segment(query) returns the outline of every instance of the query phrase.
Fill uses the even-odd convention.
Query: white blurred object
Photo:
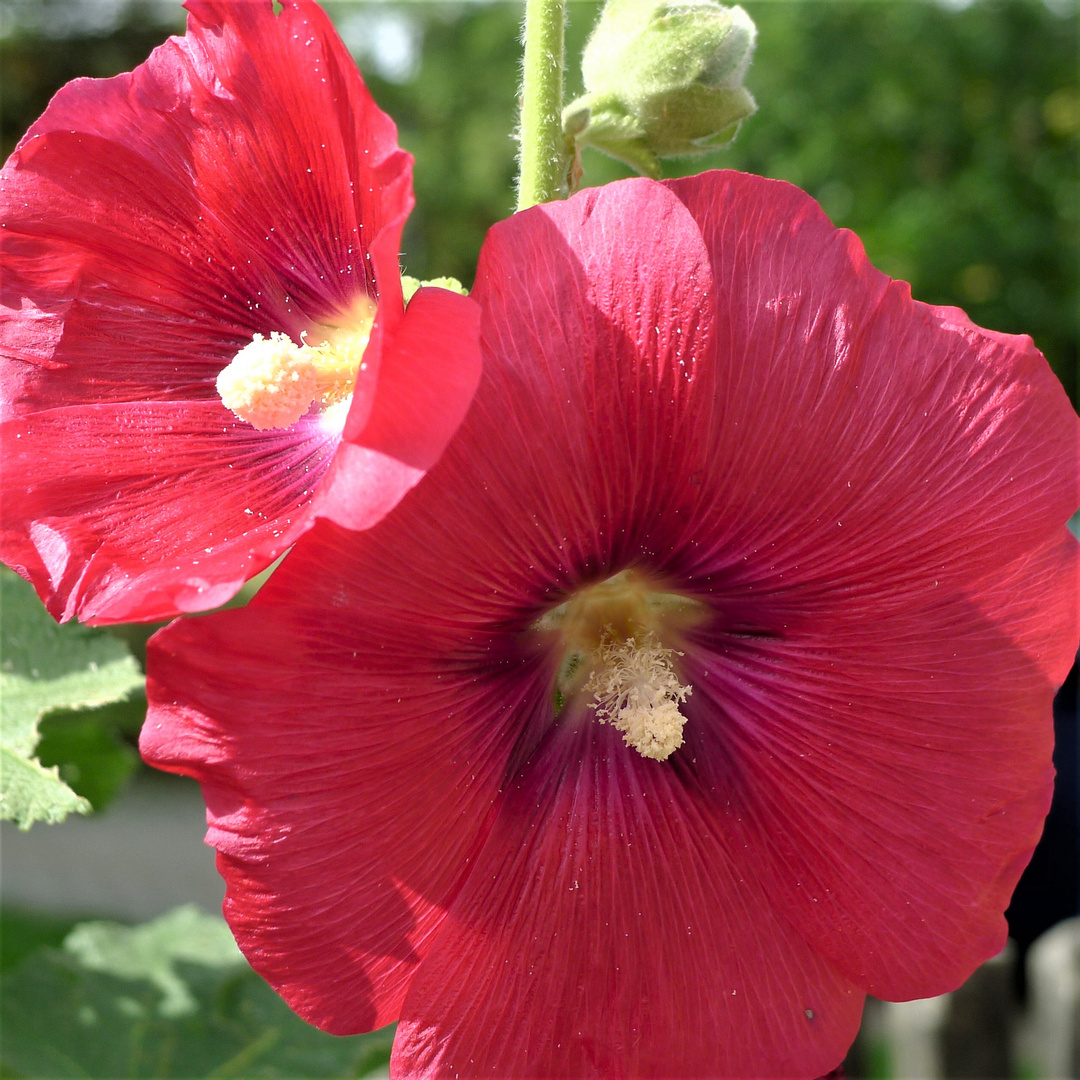
[[[947,1015],[949,994],[938,997],[901,1002],[883,1002],[883,1032],[888,1045],[892,1080],[941,1080],[943,1075],[940,1044],[940,1033]]]
[[[423,39],[423,23],[408,12],[384,5],[368,3],[335,11],[334,7],[329,9],[345,45],[366,71],[369,63],[376,74],[390,82],[401,84],[411,81],[417,73],[420,65]]]
[[[890,1067],[890,1080],[943,1080],[947,1078],[978,1078],[982,1080],[1002,1080],[1015,1074],[1012,1038],[1016,1025],[1017,1004],[1013,990],[1016,949],[1011,941],[1002,952],[979,967],[965,983],[951,994],[899,1003],[880,1002],[879,1019],[875,1024],[876,1037],[884,1042]]]
[[[195,781],[144,770],[137,774],[129,788],[105,811],[85,817],[73,816],[60,825],[37,824],[25,833],[6,821],[0,828],[0,894],[4,904],[63,915],[90,916],[136,921],[152,919],[181,904],[194,902],[206,912],[220,912],[225,886],[215,870],[215,852],[203,843],[206,809]]]
[[[1022,1057],[1032,1065],[1040,1080],[1068,1080],[1080,1074],[1080,933],[1080,916],[1059,923],[1043,934],[1031,947],[1027,958],[1028,1008],[1022,1038]]]

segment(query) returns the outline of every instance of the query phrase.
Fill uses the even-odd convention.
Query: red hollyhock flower
[[[957,309],[927,307],[870,266],[856,237],[833,227],[812,200],[789,185],[731,172],[661,184],[635,179],[530,210],[494,227],[477,277],[486,368],[474,405],[440,463],[392,515],[366,534],[319,522],[247,608],[175,624],[152,639],[145,758],[202,782],[218,864],[229,885],[224,910],[248,958],[304,1017],[333,1032],[358,1032],[400,1018],[392,1070],[397,1076],[818,1077],[837,1064],[857,1030],[865,993],[898,1000],[949,991],[1005,943],[1004,907],[1038,837],[1052,789],[1050,702],[1077,646],[1077,545],[1064,526],[1080,499],[1077,417],[1031,339],[979,330]]]
[[[3,271],[0,298],[0,435],[4,460],[0,555],[33,583],[55,617],[97,622],[154,619],[219,605],[302,534],[319,515],[359,529],[379,519],[432,465],[466,410],[479,377],[478,318],[473,302],[442,290],[422,290],[404,312],[397,259],[402,225],[412,205],[411,158],[397,147],[394,123],[377,108],[326,15],[311,0],[288,0],[278,16],[271,1],[188,0],[188,33],[165,44],[134,72],[108,80],[77,80],[60,91],[0,172]]]

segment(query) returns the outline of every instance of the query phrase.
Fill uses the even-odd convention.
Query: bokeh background
[[[743,4],[759,27],[759,45],[747,81],[760,106],[731,147],[705,158],[664,163],[667,176],[726,166],[788,180],[813,193],[835,223],[858,232],[876,266],[910,282],[917,300],[962,306],[980,325],[1034,337],[1076,405],[1078,398],[1078,253],[1080,242],[1080,88],[1077,77],[1080,6],[1072,0],[747,0]],[[402,145],[415,155],[416,208],[405,230],[404,270],[420,279],[450,274],[470,285],[485,231],[512,211],[522,4],[505,2],[388,2],[333,0],[326,4],[379,104],[397,121]],[[95,891],[75,888],[89,873],[78,860],[91,846],[91,820],[36,827],[26,837],[5,830],[3,969],[10,971],[38,944],[57,944],[78,916],[101,914],[133,919],[159,914],[167,900],[195,899],[211,910],[216,902],[211,856],[198,848],[199,804],[176,780],[137,775],[134,785],[98,823],[121,840],[100,840]],[[0,0],[0,151],[5,158],[60,85],[80,76],[107,77],[138,65],[167,33],[183,31],[183,14],[173,0]],[[1024,995],[1024,951],[1047,928],[1078,912],[1076,670],[1056,706],[1058,789],[1046,836],[1009,912],[1016,948],[1005,981]],[[138,884],[139,848],[168,835],[182,817],[193,868],[174,858],[175,881],[162,869]],[[567,101],[582,91],[576,62],[600,5],[592,0],[569,0]],[[94,769],[75,765],[69,745],[42,747],[93,800]],[[586,149],[584,184],[599,184],[630,174],[621,164]],[[968,1050],[954,1053],[946,1075],[990,1077],[992,1066]],[[887,1076],[891,1067],[869,1043],[848,1065],[854,1074]],[[152,825],[154,807],[167,807],[169,824]],[[970,1044],[992,1044],[995,1033],[982,1031]],[[130,742],[138,723],[115,729]]]

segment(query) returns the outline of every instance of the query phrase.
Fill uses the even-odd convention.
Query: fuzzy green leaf
[[[12,820],[25,830],[35,821],[59,822],[72,812],[87,812],[91,805],[62,782],[56,767],[45,768],[33,757],[39,741],[39,721],[53,710],[80,710],[121,701],[143,684],[143,675],[126,646],[107,632],[74,624],[57,625],[38,601],[31,586],[8,569],[0,569],[0,819]]]

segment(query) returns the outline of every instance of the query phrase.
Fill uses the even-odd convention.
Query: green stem
[[[520,171],[517,210],[564,195],[569,156],[561,125],[563,89],[565,0],[526,0],[524,40],[524,64],[520,132]]]

